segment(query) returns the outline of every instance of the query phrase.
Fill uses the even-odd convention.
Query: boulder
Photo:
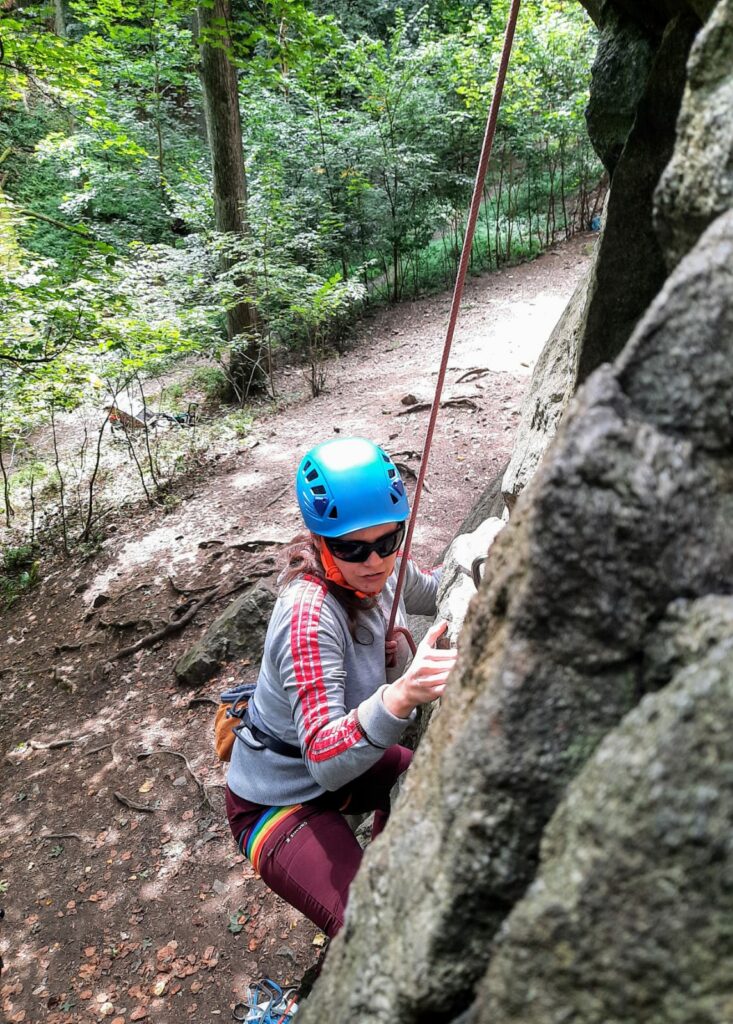
[[[239,660],[247,661],[251,667],[247,670],[252,677],[256,677],[259,662],[262,656],[267,628],[276,597],[272,589],[262,581],[258,581],[230,604],[224,612],[213,621],[202,638],[176,662],[174,669],[178,682],[196,687],[216,674],[224,663]]]
[[[690,54],[688,79],[678,124],[678,139],[673,156],[662,177],[655,196],[655,218],[658,233],[662,241],[668,266],[672,268],[692,247],[703,230],[719,215],[733,205],[733,0],[720,0],[713,14],[697,38]]]
[[[733,968],[733,782],[733,622],[729,597],[717,614],[715,597],[694,609],[698,629],[712,610],[714,633],[727,621],[727,636],[688,661],[664,691],[647,697],[604,741],[572,785],[545,833],[538,877],[503,926],[471,1020],[475,1024],[556,1024],[561,1021],[601,1024],[714,1024],[731,1019],[731,972]]]
[[[451,1020],[466,1009],[489,960],[491,940],[535,875],[542,833],[568,786],[608,732],[617,725],[642,697],[649,643],[671,602],[733,591],[733,420],[733,211],[718,219],[666,283],[616,365],[600,368],[574,398],[551,447],[492,549],[490,576],[471,605],[461,639],[458,668],[418,752],[386,830],[370,848],[351,891],[345,927],[333,943],[325,969],[302,1013],[306,1023],[344,1015],[364,1022]]]

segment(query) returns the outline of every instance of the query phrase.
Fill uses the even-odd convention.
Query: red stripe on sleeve
[[[329,706],[323,676],[318,639],[318,630],[322,606],[327,591],[321,581],[311,577],[304,577],[304,581],[317,586],[301,586],[295,599],[291,619],[290,642],[297,688],[304,719],[306,756],[312,761],[324,761],[346,751],[362,738],[362,733],[355,710],[329,727]]]

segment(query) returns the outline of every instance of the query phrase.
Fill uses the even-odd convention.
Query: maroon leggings
[[[389,815],[389,794],[397,779],[409,767],[412,751],[395,744],[390,747],[373,767],[338,792],[327,794],[290,815],[265,840],[258,863],[261,876],[269,888],[305,915],[331,938],[342,928],[349,888],[361,862],[363,852],[339,808],[349,800],[344,812],[352,814],[376,811],[372,833],[372,839],[383,829]],[[227,812],[235,840],[240,841],[243,822],[252,820],[252,810],[261,813],[264,808],[241,799],[227,789]]]

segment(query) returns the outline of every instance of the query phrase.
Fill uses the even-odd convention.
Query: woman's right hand
[[[440,621],[431,627],[419,645],[412,662],[404,674],[384,689],[383,698],[384,704],[393,715],[400,718],[408,718],[411,712],[420,705],[432,702],[443,695],[448,675],[456,661],[458,651],[436,649],[434,645],[447,628],[447,621]]]

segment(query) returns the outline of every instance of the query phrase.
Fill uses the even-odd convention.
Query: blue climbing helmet
[[[331,439],[311,449],[302,459],[296,475],[296,493],[305,524],[312,533],[327,537],[337,537],[358,530],[390,522],[403,522],[409,516],[409,504],[399,472],[389,456],[378,446],[363,437]]]

